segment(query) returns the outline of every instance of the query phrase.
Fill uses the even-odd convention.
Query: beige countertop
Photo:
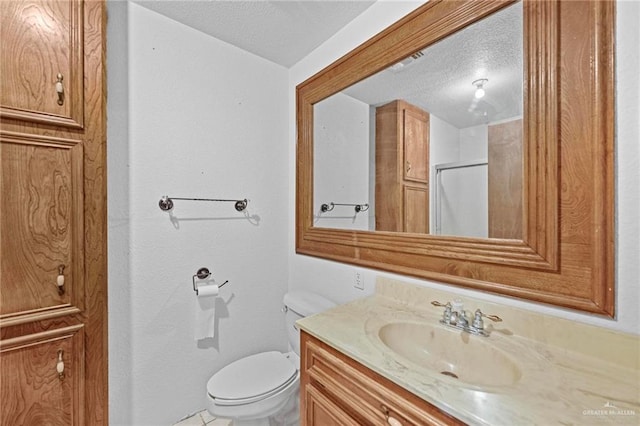
[[[489,373],[491,380],[499,379],[491,369],[509,364],[516,365],[518,373],[516,379],[493,386],[467,384],[439,372],[411,362],[388,349],[377,334],[384,325],[395,323],[428,324],[436,328],[445,328],[439,322],[443,309],[430,306],[430,300],[449,301],[455,297],[447,293],[382,278],[378,280],[376,294],[297,321],[300,328],[439,408],[469,424],[512,425],[538,424],[543,425],[640,424],[640,338],[636,336],[464,297],[465,308],[472,311],[479,307],[485,313],[499,315],[504,321],[485,327],[492,332],[488,338],[450,330],[459,336],[460,357],[468,357],[472,366],[478,345],[473,339],[482,339],[481,348],[490,345],[501,359],[497,367],[485,366],[477,362],[478,375]]]

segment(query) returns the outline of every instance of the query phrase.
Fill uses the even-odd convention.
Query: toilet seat
[[[262,400],[279,392],[298,379],[298,371],[292,362],[282,352],[272,351],[260,353],[240,359],[228,365],[212,376],[207,384],[207,392],[217,405],[226,406],[233,406],[247,404]]]

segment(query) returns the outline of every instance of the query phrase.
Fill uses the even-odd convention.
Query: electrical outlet
[[[364,290],[364,274],[359,270],[355,270],[354,273],[354,287],[361,290]]]

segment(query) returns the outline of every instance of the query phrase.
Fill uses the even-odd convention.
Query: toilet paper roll
[[[194,340],[200,340],[215,337],[215,306],[217,297],[219,293],[219,288],[217,284],[210,284],[208,285],[198,286],[198,293],[196,298],[195,315]]]
[[[209,284],[211,285],[207,285],[199,286],[197,287],[198,291],[198,298],[212,296],[217,296],[219,293],[219,286],[216,284]]]

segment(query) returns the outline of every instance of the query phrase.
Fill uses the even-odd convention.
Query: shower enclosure
[[[488,164],[486,160],[479,160],[439,164],[435,165],[435,187],[433,193],[434,198],[433,202],[434,220],[432,227],[437,235],[457,236],[487,238],[489,233],[488,228]]]

